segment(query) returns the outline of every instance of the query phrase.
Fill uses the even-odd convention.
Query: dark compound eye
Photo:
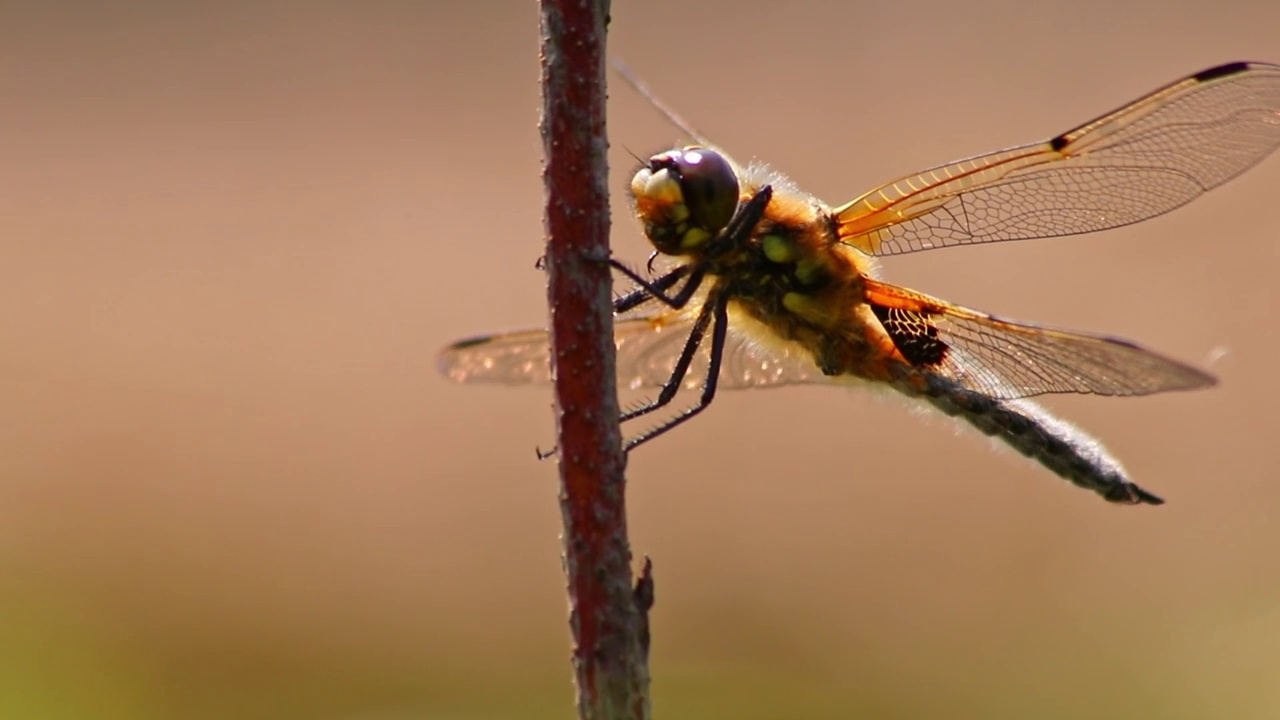
[[[670,160],[672,168],[678,176],[683,197],[693,222],[714,233],[726,226],[736,210],[739,199],[739,182],[732,167],[719,153],[700,147],[692,146],[684,149],[675,157]]]

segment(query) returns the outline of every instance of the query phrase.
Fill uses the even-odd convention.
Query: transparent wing
[[[835,210],[841,240],[869,254],[892,255],[950,246],[1087,233],[1141,221],[1175,209],[1246,170],[1280,146],[1280,66],[1255,63],[1234,63],[1211,68],[1165,87],[1122,108],[1050,140],[962,160],[888,183]]]
[[[437,357],[437,367],[441,374],[452,381],[462,383],[491,383],[517,385],[550,383],[550,372],[549,336],[546,330],[528,330],[474,337],[459,341],[443,349]]]
[[[458,342],[442,351],[438,359],[438,369],[448,379],[462,383],[543,384],[551,382],[549,336],[546,330],[532,330],[478,337]],[[623,318],[614,322],[619,387],[633,389],[657,389],[668,380],[692,328],[694,315],[686,311]],[[750,335],[739,330],[735,321],[731,319],[718,385],[720,389],[740,389],[774,387],[793,384],[830,382],[801,350],[784,346],[764,346]],[[683,383],[686,388],[699,387],[705,381],[709,356],[710,342],[705,340]]]
[[[1191,389],[1215,384],[1214,378],[1194,368],[1119,339],[1053,329],[999,319],[977,311],[959,307],[907,289],[876,281],[868,281],[867,297],[881,324],[905,360],[918,369],[946,377],[965,387],[996,398],[1013,399],[1048,393],[1089,393],[1103,395],[1142,395],[1165,391]]]

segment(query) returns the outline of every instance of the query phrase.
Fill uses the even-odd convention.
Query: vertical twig
[[[564,541],[579,718],[595,720],[648,720],[647,624],[643,616],[652,595],[651,580],[646,580],[643,593],[633,592],[625,513],[625,459],[620,442],[611,310],[611,276],[607,265],[609,225],[605,115],[605,34],[609,10],[608,0],[541,0],[543,116],[541,126],[545,156],[547,259],[551,316],[552,359],[557,407]]]

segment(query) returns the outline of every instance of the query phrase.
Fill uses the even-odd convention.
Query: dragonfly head
[[[644,225],[646,234],[659,253],[681,255],[695,252],[718,234],[731,220],[739,202],[739,183],[732,165],[717,152],[698,146],[690,146],[654,155],[633,177],[630,188],[636,203],[637,214]]]

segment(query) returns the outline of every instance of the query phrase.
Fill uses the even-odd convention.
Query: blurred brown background
[[[434,372],[435,350],[459,336],[543,323],[544,277],[532,268],[541,248],[535,3],[58,3],[0,10],[0,718],[561,718],[572,712],[554,465],[532,458],[553,437],[549,392],[449,385]],[[997,314],[1131,337],[1220,374],[1217,390],[1140,399],[1063,398],[1048,403],[1106,440],[1141,482],[1171,501],[1162,508],[1116,508],[950,426],[855,392],[817,388],[724,395],[707,415],[632,458],[630,499],[635,550],[655,558],[658,584],[653,665],[657,717],[1264,718],[1280,716],[1280,504],[1274,428],[1280,157],[1162,220],[1095,236],[932,253],[884,262],[887,278]],[[611,44],[669,102],[737,156],[763,158],[833,204],[907,170],[1060,132],[1179,76],[1230,59],[1280,60],[1280,4],[1262,2],[1053,4],[987,0],[965,3],[687,2],[615,2]],[[679,138],[635,93],[615,82],[611,113],[617,253],[638,260],[647,253],[621,194],[634,160]]]

